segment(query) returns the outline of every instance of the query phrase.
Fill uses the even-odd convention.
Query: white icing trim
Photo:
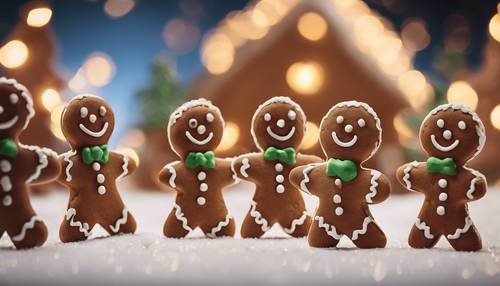
[[[122,217],[116,220],[114,227],[113,225],[111,225],[109,226],[111,230],[115,233],[119,233],[118,232],[120,228],[120,225],[123,225],[127,223],[128,215],[128,209],[126,208],[125,207],[122,211]]]
[[[429,239],[433,239],[434,237],[435,236],[431,233],[430,226],[426,225],[426,223],[422,221],[421,222],[419,218],[416,219],[415,225],[417,228],[418,229],[424,232],[424,234],[425,238]]]
[[[32,229],[35,227],[35,223],[38,222],[42,222],[43,224],[43,220],[39,217],[35,215],[36,216],[32,216],[28,222],[24,223],[22,228],[19,234],[15,236],[11,237],[12,241],[16,241],[17,242],[22,241],[25,239],[26,233],[27,231]]]
[[[290,228],[283,228],[284,231],[290,235],[294,233],[296,229],[296,227],[301,225],[304,224],[305,221],[307,217],[307,212],[304,211],[302,215],[298,218],[293,220],[291,224]]]
[[[474,192],[476,191],[475,186],[478,181],[483,180],[486,186],[487,185],[485,176],[483,174],[476,170],[466,166],[464,166],[464,169],[472,173],[472,174],[476,177],[471,180],[468,191],[466,193],[467,198],[471,200],[475,199],[474,198]]]
[[[169,183],[170,187],[175,188],[176,188],[175,180],[177,176],[177,174],[175,168],[172,166],[177,162],[173,162],[164,166],[164,169],[168,170],[171,175],[169,179]]]
[[[251,204],[251,208],[250,213],[251,217],[253,217],[256,223],[261,226],[262,231],[267,232],[270,228],[270,227],[266,219],[262,217],[262,214],[258,211],[256,209],[257,203],[254,201],[252,201]]]
[[[411,172],[412,169],[418,167],[420,163],[416,161],[413,161],[409,163],[408,164],[403,171],[404,173],[403,180],[405,184],[407,189],[411,191],[416,191],[412,189],[411,176],[410,172]]]
[[[16,115],[9,120],[5,122],[0,123],[0,130],[3,130],[11,128],[12,126],[16,124],[19,118],[18,115]]]
[[[249,159],[247,158],[243,158],[242,161],[242,166],[240,167],[240,171],[241,175],[242,175],[246,178],[250,177],[249,176],[247,172],[247,171],[250,167]]]
[[[85,125],[80,123],[79,126],[80,130],[84,132],[86,134],[92,137],[99,138],[103,136],[106,132],[109,126],[109,123],[107,122],[106,121],[103,127],[100,131],[95,132],[88,129]]]
[[[216,238],[216,233],[222,230],[222,228],[228,225],[229,224],[232,217],[228,214],[225,219],[225,220],[219,222],[216,226],[211,229],[211,232],[206,234],[208,237],[212,238]]]
[[[174,202],[175,215],[178,220],[182,222],[182,226],[185,230],[189,231],[193,231],[193,229],[188,225],[188,221],[181,209],[181,207],[175,203]]]
[[[449,234],[445,237],[447,237],[447,239],[452,240],[459,239],[461,235],[467,233],[470,228],[472,225],[472,221],[468,215],[465,219],[465,223],[463,228],[458,228],[456,229],[454,234]]]
[[[70,171],[74,164],[72,160],[70,160],[71,157],[77,154],[77,151],[75,150],[71,150],[61,155],[64,161],[68,163],[65,170],[66,177],[66,181],[69,182],[73,181],[72,180],[72,177]]]
[[[373,203],[373,199],[377,194],[378,180],[382,174],[382,173],[376,170],[370,170],[371,174],[371,179],[370,183],[371,183],[369,190],[370,188],[370,193],[369,193],[365,196],[367,204],[368,203]]]
[[[368,224],[371,222],[374,222],[372,218],[370,217],[365,217],[364,221],[363,222],[362,228],[357,230],[353,231],[351,240],[354,241],[358,239],[359,235],[364,235],[367,231]]]
[[[382,140],[382,131],[380,118],[378,116],[371,106],[363,102],[353,101],[345,101],[336,104],[330,109],[322,119],[320,125],[320,131],[330,114],[336,109],[342,107],[361,107],[365,109],[374,119],[376,124],[376,128],[378,131],[378,139],[373,150],[370,155],[365,161],[372,157],[377,151],[381,144]],[[326,155],[326,153],[322,144],[322,148]]]
[[[310,177],[308,176],[311,171],[318,166],[322,164],[320,163],[310,163],[312,164],[308,164],[302,171],[304,179],[302,180],[301,181],[299,185],[301,190],[309,194],[311,194],[308,188],[307,187],[307,183],[311,182],[310,181]]]
[[[28,110],[28,114],[26,118],[26,120],[24,124],[23,129],[26,129],[30,121],[35,115],[35,111],[34,109],[32,97],[30,93],[27,88],[23,85],[19,83],[14,79],[9,79],[5,77],[0,77],[0,84],[7,84],[13,86],[16,90],[20,92],[22,97],[26,100],[26,109]]]
[[[269,135],[274,139],[279,141],[284,142],[288,140],[294,135],[295,131],[295,126],[292,126],[292,127],[289,132],[289,133],[283,136],[277,134],[273,132],[270,126],[267,126],[266,130],[268,134]]]
[[[460,141],[457,139],[451,144],[448,146],[443,146],[441,145],[437,142],[434,134],[432,134],[431,137],[431,141],[433,146],[440,151],[445,152],[449,152],[453,150],[459,145]]]
[[[337,136],[336,132],[334,130],[331,134],[333,140],[335,144],[336,144],[341,147],[346,148],[347,148],[351,147],[355,145],[357,141],[357,135],[354,135],[352,139],[350,141],[346,142],[341,141]]]
[[[190,141],[195,144],[201,146],[206,144],[209,142],[210,142],[213,137],[213,132],[210,132],[208,136],[204,139],[203,140],[199,140],[193,137],[189,131],[185,131],[185,135],[189,140]]]
[[[251,134],[255,144],[259,150],[263,151],[263,149],[259,144],[257,140],[257,137],[254,130],[254,126],[257,119],[258,114],[260,113],[263,108],[269,105],[277,103],[283,103],[291,105],[300,115],[303,121],[303,127],[304,133],[305,135],[306,127],[306,116],[301,106],[288,97],[282,96],[277,96],[271,98],[267,100],[258,107],[253,115],[251,123]]]
[[[339,240],[341,239],[343,235],[342,234],[338,234],[334,225],[330,225],[330,224],[324,222],[324,218],[321,216],[315,216],[314,219],[315,221],[319,221],[318,222],[319,227],[324,229],[328,235],[337,240]]]
[[[38,178],[41,174],[42,170],[48,166],[48,160],[47,156],[50,156],[56,159],[57,159],[57,153],[56,153],[50,149],[46,148],[41,148],[37,146],[19,144],[20,146],[21,147],[25,149],[33,152],[33,150],[37,154],[39,159],[39,163],[36,168],[34,173],[26,180],[26,184],[29,184]]]
[[[79,221],[75,221],[74,219],[76,215],[76,210],[73,208],[69,208],[66,212],[65,216],[67,221],[70,220],[70,226],[73,227],[78,227],[80,233],[83,233],[85,237],[89,237],[91,234],[91,232],[89,230],[89,226],[87,223],[83,223]]]
[[[116,178],[117,181],[120,180],[126,176],[129,172],[128,167],[129,163],[129,159],[127,155],[123,154],[121,154],[123,158],[123,162],[122,167],[123,172]]]

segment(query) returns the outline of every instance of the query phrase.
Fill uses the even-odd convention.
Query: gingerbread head
[[[17,138],[22,131],[27,127],[31,119],[34,117],[35,113],[31,96],[28,91],[24,86],[19,84],[14,80],[2,77],[0,80],[0,138]]]

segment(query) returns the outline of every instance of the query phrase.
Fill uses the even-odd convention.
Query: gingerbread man
[[[70,151],[60,156],[60,161],[63,169],[59,178],[59,182],[69,188],[70,194],[67,210],[59,232],[61,241],[68,242],[85,240],[91,235],[91,231],[95,224],[99,224],[111,235],[123,233],[134,233],[136,229],[135,219],[125,206],[116,187],[116,181],[134,172],[138,164],[126,155],[109,150],[107,144],[114,128],[114,115],[110,106],[101,98],[91,95],[82,95],[73,98],[63,110],[61,121],[62,131],[71,147]]]
[[[290,181],[303,191],[319,197],[319,206],[314,217],[314,221],[309,231],[308,240],[311,247],[336,247],[342,236],[347,235],[358,248],[383,248],[386,244],[386,238],[383,232],[374,221],[369,209],[369,204],[377,204],[387,199],[390,193],[390,184],[386,176],[379,171],[365,168],[362,164],[373,156],[381,144],[382,138],[382,132],[380,120],[374,110],[367,104],[355,101],[340,102],[330,109],[321,121],[319,139],[324,152],[327,157],[327,162],[311,164],[293,169],[290,175]]]
[[[181,159],[166,165],[159,174],[159,180],[177,192],[176,200],[173,208],[165,222],[163,232],[166,237],[182,238],[199,226],[207,237],[212,238],[224,236],[234,236],[235,228],[235,221],[228,213],[222,194],[224,188],[234,183],[230,166],[232,161],[215,157],[214,151],[221,142],[225,123],[220,110],[209,101],[204,99],[197,99],[188,102],[180,106],[170,117],[167,130],[169,143],[172,149]]]
[[[302,195],[298,189],[291,185],[288,179],[289,173],[294,166],[322,161],[319,157],[300,154],[298,150],[306,130],[306,117],[301,107],[288,97],[274,97],[261,104],[253,115],[251,131],[255,143],[260,152],[241,155],[233,161],[233,171],[237,177],[255,184],[256,188],[250,209],[246,216],[242,225],[241,234],[242,238],[258,238],[265,234],[274,224],[278,223],[286,233],[294,237],[301,237],[306,236],[312,220],[307,213]]]
[[[445,236],[454,249],[461,251],[479,251],[482,247],[481,239],[478,232],[469,216],[467,203],[481,198],[485,195],[487,183],[485,178],[481,173],[466,166],[467,162],[473,159],[483,148],[485,141],[485,128],[478,115],[468,108],[457,104],[445,104],[435,107],[424,120],[420,129],[420,141],[423,148],[430,157],[426,162],[412,162],[402,166],[397,171],[397,178],[404,187],[411,191],[419,192],[425,194],[425,199],[417,220],[412,229],[408,241],[410,246],[414,248],[431,248],[437,243],[441,236]]]
[[[43,183],[56,179],[60,171],[60,166],[57,160],[57,154],[50,149],[24,145],[19,142],[19,136],[35,115],[32,98],[29,92],[25,87],[14,80],[1,77],[0,82],[0,186],[1,190],[0,199],[0,237],[7,232],[16,248],[29,248],[42,245],[47,239],[47,228],[43,221],[34,211],[29,200],[29,185]]]

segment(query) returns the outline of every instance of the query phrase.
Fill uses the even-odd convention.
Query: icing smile
[[[286,141],[288,140],[294,135],[295,131],[295,126],[292,126],[292,127],[288,134],[287,134],[283,136],[277,134],[273,132],[270,126],[268,126],[266,130],[269,135],[273,138],[279,141]]]
[[[97,138],[101,137],[105,134],[107,130],[109,125],[106,121],[103,127],[100,131],[95,132],[90,130],[83,124],[79,124],[79,128],[86,134],[93,137]]]
[[[443,152],[448,152],[453,150],[459,145],[459,141],[457,138],[451,145],[447,146],[443,146],[441,145],[437,142],[434,134],[432,134],[431,137],[431,141],[434,147],[439,150]]]
[[[350,141],[346,142],[341,141],[337,136],[336,132],[335,131],[331,133],[333,141],[338,145],[338,146],[346,148],[351,147],[357,142],[357,135],[354,135],[352,139]]]
[[[204,139],[203,140],[199,140],[193,137],[189,131],[186,131],[185,134],[188,139],[193,143],[197,145],[203,145],[207,144],[211,140],[213,136],[213,132],[210,132],[208,136]]]
[[[18,120],[18,116],[17,115],[15,116],[9,120],[5,122],[0,123],[0,129],[2,130],[11,128]]]

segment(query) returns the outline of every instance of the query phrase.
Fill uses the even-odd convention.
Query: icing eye
[[[359,127],[364,127],[366,124],[365,120],[361,118],[357,120],[359,121],[357,122]]]
[[[337,116],[336,120],[337,124],[340,124],[344,122],[344,117],[342,116]]]
[[[296,112],[292,110],[291,109],[288,113],[288,118],[291,120],[295,120],[296,118]]]
[[[95,123],[97,120],[97,119],[96,115],[92,114],[89,116],[89,120],[91,123]]]
[[[105,116],[107,112],[106,108],[104,106],[100,106],[99,109],[99,113],[101,116]]]
[[[213,122],[214,118],[214,117],[212,113],[208,113],[207,112],[206,117],[207,122]]]
[[[264,120],[268,122],[271,120],[271,115],[268,113],[267,112],[264,116]]]
[[[87,117],[88,113],[88,109],[86,107],[82,107],[80,110],[80,114],[81,118],[83,118]]]
[[[13,93],[11,94],[10,95],[10,100],[12,104],[16,104],[19,100],[19,96],[17,94]]]
[[[466,123],[463,121],[459,121],[458,124],[459,129],[464,130],[466,129]]]
[[[445,123],[443,119],[438,119],[437,121],[437,125],[439,128],[443,128],[444,127],[444,123]]]
[[[191,118],[190,120],[189,118],[189,123],[188,123],[190,128],[196,128],[198,124],[197,120],[193,118]]]
[[[4,110],[3,106],[0,106],[0,114],[3,114]]]

